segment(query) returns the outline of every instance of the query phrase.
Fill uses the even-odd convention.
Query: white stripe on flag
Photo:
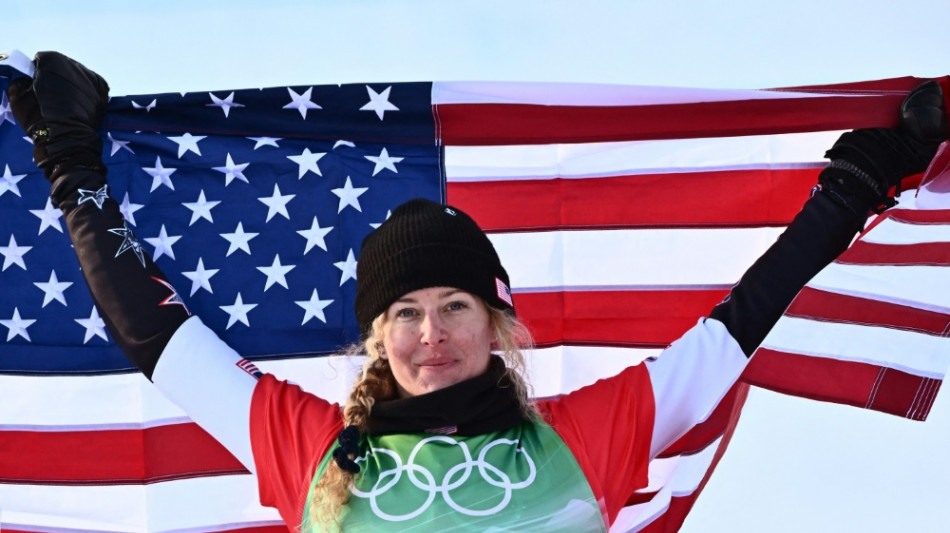
[[[282,524],[275,509],[262,507],[257,500],[256,478],[250,475],[232,475],[172,481],[147,485],[77,486],[35,485],[12,485],[0,484],[0,499],[5,510],[3,528],[15,528],[14,523],[26,530],[49,531],[58,529],[119,532],[196,530],[201,531],[218,531],[229,525],[261,526]],[[213,498],[195,497],[203,494],[214,494]],[[57,513],[50,513],[49,509],[56,509]]]
[[[734,137],[545,145],[487,146],[447,146],[444,151],[448,182],[509,180],[513,179],[576,178],[679,172],[698,170],[705,171],[732,169],[822,167],[827,163],[822,156],[842,132],[838,131]]]
[[[489,235],[508,271],[516,293],[548,288],[665,287],[701,286],[727,288],[736,282],[744,271],[781,233],[782,228],[739,228],[735,229],[685,229],[558,231],[538,233],[510,233]]]
[[[556,84],[521,82],[498,83],[494,82],[434,82],[432,90],[433,104],[510,103],[547,105],[590,106],[665,105],[683,103],[822,97],[827,95],[795,92],[752,90],[738,90],[645,86],[634,86],[576,83],[560,83]]]
[[[950,269],[945,267],[923,266],[869,266],[834,263],[822,271],[809,282],[808,286],[825,291],[894,303],[937,312],[950,312]]]
[[[41,431],[45,429],[56,430],[83,426],[85,430],[97,427],[112,429],[138,429],[166,423],[178,423],[189,419],[169,402],[141,375],[137,374],[100,375],[92,379],[86,376],[22,376],[0,375],[0,428]]]
[[[941,379],[950,363],[950,339],[910,331],[845,323],[824,322],[785,316],[771,331],[762,344],[763,348],[790,353],[858,362],[898,369],[916,375]]]
[[[890,218],[886,218],[860,238],[864,241],[873,243],[897,245],[938,242],[950,242],[950,224],[911,224]]]

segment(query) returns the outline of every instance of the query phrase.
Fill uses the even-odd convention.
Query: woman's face
[[[381,357],[388,360],[402,397],[414,396],[438,390],[484,373],[489,363],[491,346],[494,340],[488,312],[484,304],[475,296],[459,289],[444,287],[433,287],[410,292],[395,302],[387,309],[383,327],[384,352]]]

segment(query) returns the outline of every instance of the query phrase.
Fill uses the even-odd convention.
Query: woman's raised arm
[[[174,403],[233,453],[247,467],[253,470],[248,427],[251,396],[258,381],[243,360],[196,317],[192,317],[177,292],[142,247],[124,219],[117,202],[109,196],[105,165],[101,161],[102,141],[98,128],[106,112],[109,86],[100,76],[73,60],[56,52],[40,52],[35,56],[35,79],[21,78],[7,88],[12,111],[34,143],[33,158],[51,184],[51,201],[62,210],[69,234],[94,301],[113,339],[133,364]]]

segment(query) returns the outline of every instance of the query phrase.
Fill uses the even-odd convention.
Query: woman
[[[262,504],[277,507],[287,524],[309,530],[383,531],[432,530],[605,531],[634,492],[646,486],[648,462],[706,416],[739,375],[752,352],[806,281],[847,247],[872,210],[888,207],[888,192],[903,176],[923,171],[947,131],[940,86],[927,82],[904,99],[900,129],[860,129],[843,135],[827,154],[832,163],[821,173],[817,189],[785,232],[712,312],[655,360],[561,397],[529,403],[519,345],[528,337],[514,313],[507,274],[489,240],[470,217],[457,209],[422,200],[407,202],[364,241],[358,266],[356,308],[368,359],[343,409],[271,376],[258,373],[168,293],[170,284],[146,256],[133,253],[138,245],[114,202],[96,192],[107,190],[98,125],[106,109],[108,86],[99,76],[64,56],[50,52],[37,54],[35,79],[14,81],[9,91],[12,110],[34,142],[34,158],[52,184],[52,200],[62,209],[87,282],[115,341],[150,380],[258,476]]]

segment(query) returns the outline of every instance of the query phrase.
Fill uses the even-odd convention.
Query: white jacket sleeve
[[[196,317],[191,317],[180,326],[165,347],[158,361],[152,378],[154,383],[164,396],[188,414],[192,420],[210,434],[240,461],[250,472],[255,472],[250,442],[249,423],[251,399],[258,380],[247,369],[247,362]]]
[[[717,320],[707,318],[702,320],[654,359],[646,362],[654,394],[656,412],[650,454],[652,459],[681,437],[694,426],[709,417],[722,398],[736,381],[748,362],[748,358],[723,324]]]

